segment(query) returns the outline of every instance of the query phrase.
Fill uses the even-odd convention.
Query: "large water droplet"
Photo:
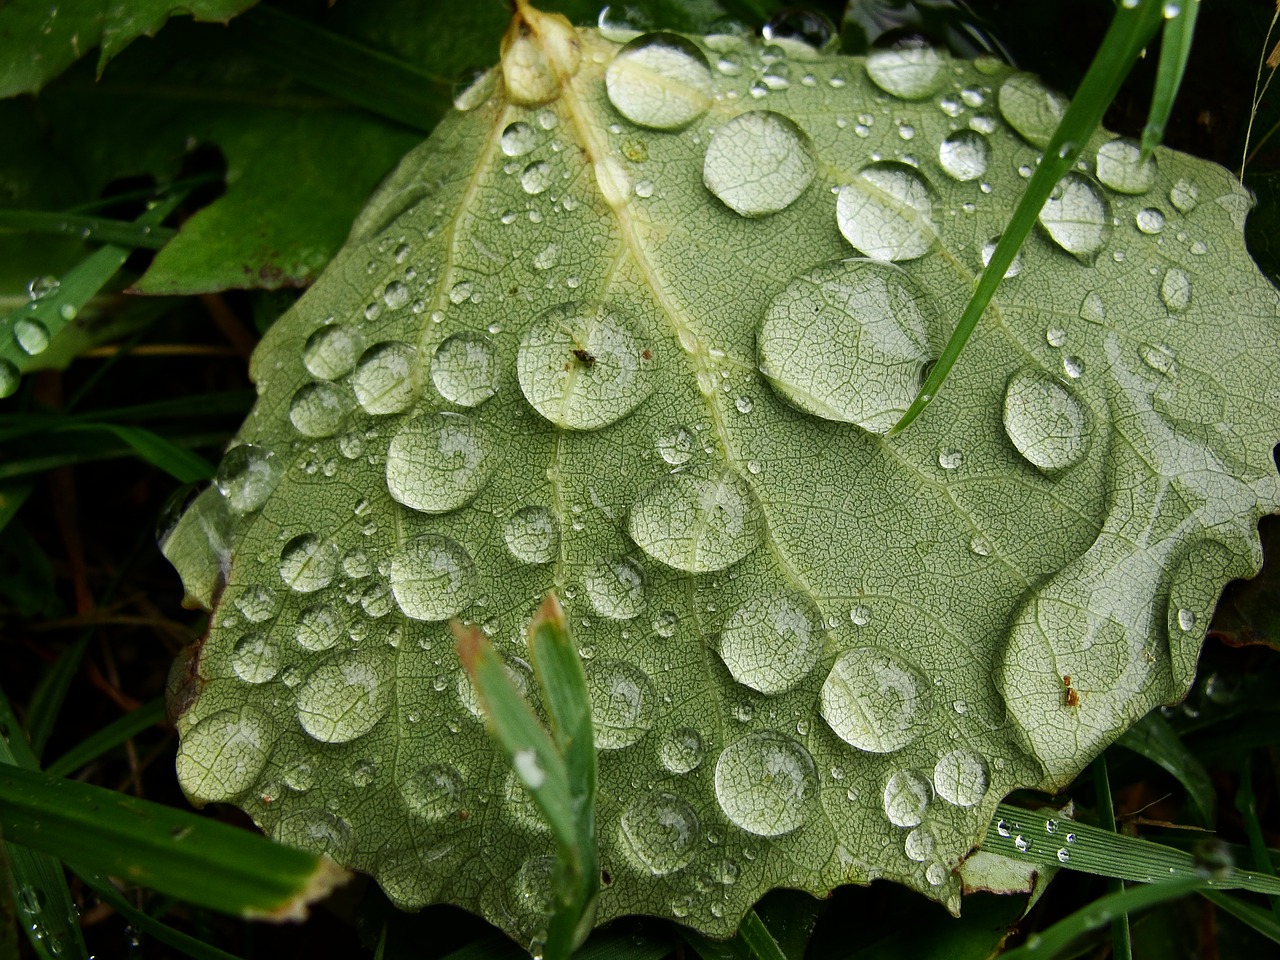
[[[818,53],[829,51],[837,40],[837,31],[830,19],[820,11],[791,8],[782,10],[772,15],[761,28],[761,36],[767,44],[776,45],[789,55],[802,59],[811,59]]]
[[[520,174],[520,182],[523,190],[530,195],[537,195],[542,193],[551,186],[554,176],[554,172],[550,164],[545,161],[536,161],[527,165]]]
[[[306,732],[318,741],[329,743],[348,742],[368,733],[386,713],[391,703],[391,680],[383,664],[375,658],[358,654],[349,654],[323,664],[314,671],[297,691],[296,700],[299,721]]]
[[[866,58],[866,72],[875,85],[889,94],[907,100],[919,100],[929,97],[938,90],[944,77],[944,69],[947,59],[943,52],[932,46],[921,44],[904,44],[895,48],[873,52]]]
[[[333,608],[325,604],[317,604],[304,609],[299,615],[295,635],[296,642],[304,649],[315,652],[329,649],[336,645],[345,635],[345,626],[341,614]]]
[[[237,642],[232,655],[232,665],[235,672],[241,679],[250,684],[259,684],[267,682],[274,678],[279,668],[279,651],[266,632],[253,632],[244,636]]]
[[[331,324],[319,328],[311,334],[303,348],[303,363],[309,373],[322,380],[334,380],[347,374],[352,368],[363,349],[363,338],[357,329],[341,324]]]
[[[648,676],[638,668],[624,661],[608,660],[595,660],[588,663],[585,672],[592,709],[595,745],[600,750],[615,750],[634,744],[647,733],[655,719],[657,694]]]
[[[583,430],[604,427],[624,417],[648,397],[653,388],[654,363],[649,341],[636,321],[622,310],[609,304],[584,302],[559,305],[537,317],[524,336],[518,349],[517,370],[521,389],[529,403],[545,418],[558,426]]]
[[[437,412],[414,419],[402,425],[389,444],[385,470],[388,490],[397,501],[411,508],[428,513],[444,513],[458,508],[473,500],[487,481],[500,458],[490,430],[483,422],[461,414]]]
[[[260,509],[275,488],[284,470],[283,465],[268,447],[251,444],[240,444],[230,449],[223,457],[217,469],[216,484],[232,511],[242,515]]]
[[[873,259],[894,261],[916,259],[931,250],[937,241],[937,231],[933,219],[930,187],[919,173],[910,165],[894,162],[880,162],[864,167],[851,183],[839,188],[836,208],[837,224],[844,237],[860,252]]]
[[[938,760],[934,770],[933,783],[937,794],[949,803],[963,807],[973,807],[987,794],[990,782],[987,761],[980,755],[967,749],[959,749],[946,754]]]
[[[1030,74],[1020,73],[1011,76],[1003,83],[998,92],[998,106],[1003,117],[1018,133],[1034,146],[1044,148],[1049,142],[1067,108],[1067,100],[1044,86],[1038,78]]]
[[[430,370],[432,381],[438,392],[447,400],[460,406],[475,407],[494,395],[498,389],[499,377],[498,356],[489,340],[478,334],[465,332],[451,335],[437,347],[431,361]]]
[[[454,616],[471,602],[475,573],[473,560],[460,544],[444,536],[429,534],[407,542],[392,559],[390,573],[391,589],[397,603],[406,616],[421,621],[444,621]]]
[[[47,327],[38,319],[23,316],[18,318],[13,324],[12,333],[15,343],[27,354],[33,356],[40,354],[49,346],[50,336]]]
[[[766,837],[784,836],[802,826],[812,814],[817,798],[817,777],[814,762],[803,746],[792,739],[771,731],[752,733],[731,744],[721,752],[715,768],[715,792],[718,803],[729,820],[747,832]]]
[[[699,821],[693,808],[683,799],[671,793],[653,792],[642,797],[631,805],[623,814],[620,821],[620,831],[626,847],[636,860],[654,876],[665,876],[686,866],[693,857],[701,836]]]
[[[333,542],[323,539],[315,534],[303,534],[290,539],[282,549],[280,559],[280,574],[284,582],[292,589],[302,593],[310,593],[321,589],[330,583],[336,570],[338,559],[338,547]]]
[[[682,775],[697,769],[701,764],[705,756],[705,747],[703,739],[697,731],[688,727],[681,727],[670,732],[662,740],[659,746],[659,758],[664,767],[673,774]]]
[[[886,785],[883,795],[883,808],[889,821],[898,827],[916,827],[923,821],[933,795],[932,787],[926,778],[914,770],[902,770],[892,775]]]
[[[306,808],[291,813],[276,822],[270,832],[273,839],[282,844],[306,850],[315,854],[327,856],[339,863],[349,863],[355,847],[354,837],[348,821],[326,810],[317,808]]]
[[[290,403],[289,416],[291,422],[298,431],[307,437],[320,438],[331,436],[339,430],[353,405],[353,399],[350,390],[337,384],[328,382],[318,382],[305,385],[295,393]]]
[[[499,148],[506,157],[518,157],[523,156],[531,151],[537,143],[538,133],[534,127],[523,121],[516,121],[509,124],[503,131],[499,140]]]
[[[939,161],[944,170],[951,176],[960,181],[971,181],[981,177],[987,172],[990,150],[988,142],[984,136],[973,130],[964,129],[953,133],[943,140],[939,149]]]
[[[683,128],[706,112],[711,103],[712,83],[710,66],[701,50],[685,38],[669,33],[653,33],[635,39],[622,48],[606,70],[606,90],[611,103],[624,116],[636,124],[656,129],[671,130]]]
[[[798,594],[759,594],[746,601],[725,622],[720,641],[720,654],[735,680],[765,694],[778,694],[790,689],[811,671],[821,657],[825,635],[821,613],[807,598]]]
[[[1029,368],[1020,371],[1011,378],[1006,391],[1003,418],[1006,433],[1020,453],[1037,468],[1046,472],[1062,470],[1080,461],[1088,450],[1089,440],[1085,410],[1068,387],[1039,370]]]
[[[1099,251],[1106,241],[1110,229],[1111,217],[1107,202],[1089,179],[1079,174],[1069,172],[1056,186],[1039,214],[1039,222],[1053,240],[1066,251],[1084,259],[1089,259]]]
[[[706,468],[695,468],[664,478],[641,495],[630,509],[629,532],[634,542],[651,557],[668,566],[688,572],[701,573],[724,569],[759,547],[763,533],[763,517],[758,501],[745,480],[732,470],[717,471]]]
[[[917,862],[924,862],[932,856],[935,846],[935,839],[926,827],[917,827],[909,832],[904,841],[904,851],[908,858]]]
[[[1107,142],[1098,149],[1095,161],[1095,169],[1098,180],[1118,193],[1129,194],[1143,194],[1151,188],[1156,175],[1156,165],[1154,156],[1142,161],[1140,143],[1127,138],[1118,138]]]
[[[416,360],[416,349],[409,344],[397,341],[389,341],[371,347],[362,356],[351,378],[351,385],[362,408],[370,414],[381,415],[401,412],[409,406],[414,396],[413,370]]]
[[[462,806],[464,784],[462,776],[456,768],[442,763],[433,763],[422,767],[400,783],[400,791],[409,812],[417,817],[430,822],[439,822],[458,815]]]
[[[583,583],[591,606],[599,615],[618,620],[632,619],[643,612],[645,604],[643,575],[638,564],[624,557],[601,557],[584,576]]]
[[[660,434],[656,441],[657,448],[660,455],[665,462],[673,466],[678,466],[687,462],[693,455],[697,443],[693,434],[686,426],[676,426]]]
[[[1192,182],[1185,179],[1179,179],[1170,190],[1169,195],[1170,201],[1176,209],[1185,214],[1194,210],[1198,204],[1199,196],[1199,188]]]
[[[766,216],[784,210],[802,194],[812,181],[816,168],[812,145],[807,135],[789,118],[771,111],[752,111],[735,116],[717,130],[708,147],[704,163],[704,182],[708,189],[729,208],[746,217]]]
[[[558,557],[560,542],[560,526],[555,514],[544,506],[529,506],[516,511],[504,525],[504,540],[511,555],[522,562],[533,564],[550,563]]]
[[[1192,292],[1191,278],[1184,271],[1178,268],[1169,268],[1163,277],[1160,290],[1161,299],[1170,313],[1179,314],[1185,311],[1190,304]]]
[[[801,409],[830,420],[854,423],[873,432],[888,432],[916,395],[925,363],[930,359],[925,328],[936,308],[899,268],[877,261],[853,260],[822,265],[791,281],[770,306],[757,338],[760,369],[776,390]]]
[[[223,710],[209,715],[183,730],[176,766],[179,781],[188,798],[197,803],[220,802],[228,801],[250,787],[258,777],[267,761],[266,726],[257,712],[247,706]]]
[[[21,375],[16,366],[8,359],[0,358],[0,399],[7,398],[15,393],[20,382]]]
[[[900,749],[917,739],[924,731],[932,705],[932,687],[919,671],[892,653],[874,648],[860,648],[846,651],[837,659],[820,692],[820,710],[829,727],[842,739],[858,749],[873,753],[889,753]]]
[[[280,598],[275,591],[261,584],[257,584],[247,588],[235,597],[234,604],[244,618],[251,623],[261,623],[276,617],[281,604]]]

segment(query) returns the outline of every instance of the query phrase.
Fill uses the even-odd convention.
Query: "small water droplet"
[[[946,470],[954,470],[959,468],[963,462],[963,452],[953,449],[947,449],[939,452],[938,459],[939,466]]]
[[[390,689],[391,683],[385,663],[376,657],[362,654],[349,654],[323,664],[314,671],[296,692],[298,717],[305,731],[315,739],[327,743],[339,743],[351,741],[369,732],[388,711],[391,700]]]
[[[973,130],[959,130],[945,138],[939,147],[939,160],[944,170],[955,179],[961,181],[970,181],[978,179],[985,174],[989,163],[990,148],[985,137]]]
[[[747,832],[763,837],[778,837],[793,832],[808,820],[816,805],[818,784],[815,765],[809,753],[797,742],[773,731],[762,731],[745,736],[726,747],[719,756],[715,771],[715,794],[720,807],[730,821]]]
[[[934,221],[930,186],[916,169],[903,163],[885,161],[872,164],[862,169],[852,182],[838,188],[836,211],[837,226],[850,244],[865,255],[874,259],[896,261],[916,259],[929,252],[937,242],[937,229]]]
[[[0,358],[0,399],[6,398],[13,395],[16,391],[20,382],[21,375],[16,366],[8,359]]]
[[[870,620],[871,613],[868,607],[860,605],[854,605],[850,611],[850,619],[855,626],[865,626]]]
[[[1102,325],[1105,320],[1106,311],[1105,304],[1099,292],[1091,290],[1082,301],[1078,314],[1080,318],[1090,323]]]
[[[1199,189],[1193,182],[1180,178],[1170,190],[1169,195],[1170,202],[1176,209],[1185,214],[1189,213],[1195,209],[1198,204],[1199,196]]]
[[[13,324],[12,333],[15,343],[27,354],[33,356],[40,354],[48,347],[50,339],[48,329],[40,320],[30,317],[23,316],[18,318]]]
[[[1063,328],[1055,327],[1051,327],[1046,330],[1045,338],[1047,343],[1052,347],[1057,348],[1064,346],[1067,340],[1067,333]]]
[[[701,764],[705,756],[704,741],[698,732],[687,726],[672,731],[663,738],[659,746],[659,758],[664,767],[673,774],[682,775],[697,769]]]
[[[1011,830],[1008,822],[1002,818],[996,822],[996,829],[999,836],[1007,838],[1007,837],[1011,836]]]
[[[587,596],[593,610],[601,616],[616,620],[628,620],[640,615],[645,605],[643,574],[636,563],[624,557],[601,557],[585,575],[583,581]]]
[[[654,615],[652,622],[652,628],[659,637],[669,638],[675,634],[678,623],[678,618],[674,611],[668,610],[663,610]]]
[[[542,564],[551,562],[559,556],[560,538],[560,527],[556,516],[544,506],[528,506],[517,511],[505,522],[503,534],[508,551],[518,560],[532,564]]]
[[[932,834],[924,827],[917,827],[908,833],[904,841],[904,851],[909,859],[918,862],[924,862],[932,856],[935,848],[935,840]]]
[[[636,860],[654,876],[665,876],[681,869],[691,861],[701,837],[701,828],[695,811],[687,802],[674,794],[666,792],[654,792],[645,795],[633,803],[623,814],[620,820],[620,831],[625,847]]]
[[[1156,174],[1156,164],[1153,156],[1144,161],[1141,157],[1141,147],[1138,142],[1128,138],[1116,138],[1099,147],[1095,161],[1095,171],[1099,181],[1119,193],[1136,195],[1147,192],[1153,184]]]
[[[677,426],[664,432],[658,436],[656,443],[659,454],[665,462],[673,466],[678,466],[687,462],[692,456],[696,445],[696,441],[692,432],[686,426]]]
[[[1067,863],[1070,859],[1070,853],[1065,847],[1057,849],[1057,858],[1060,862]]]
[[[282,579],[291,589],[303,593],[310,593],[321,589],[331,582],[337,567],[338,549],[335,544],[314,534],[302,534],[289,540],[281,551],[279,568]]]
[[[804,59],[812,58],[815,54],[828,51],[836,41],[838,35],[835,26],[827,16],[819,11],[794,8],[788,8],[773,14],[761,28],[761,36],[767,44],[778,46],[786,53]]]
[[[703,573],[723,569],[740,560],[759,546],[763,535],[763,518],[758,501],[748,484],[736,472],[695,468],[666,477],[645,491],[632,506],[629,517],[629,530],[632,540],[652,558],[670,567],[688,572]]]
[[[1084,363],[1079,357],[1072,355],[1063,356],[1063,361],[1062,361],[1064,373],[1069,377],[1073,379],[1078,379],[1083,375],[1084,369]]]
[[[920,100],[929,97],[938,90],[943,79],[947,58],[943,52],[935,47],[919,43],[905,43],[892,49],[875,51],[866,58],[865,65],[868,76],[877,87],[889,94],[907,100]]]
[[[398,309],[408,303],[412,293],[406,284],[398,280],[394,280],[385,285],[382,296],[384,304],[390,309]]]
[[[1078,173],[1068,173],[1056,186],[1040,212],[1039,222],[1051,238],[1064,250],[1084,260],[1096,255],[1105,243],[1110,229],[1111,217],[1108,203],[1088,179]]]
[[[487,483],[500,456],[489,427],[481,421],[462,414],[436,412],[405,422],[393,437],[388,448],[385,471],[388,490],[396,500],[413,509],[428,513],[443,513],[459,508],[472,500]]]
[[[433,763],[422,767],[399,783],[400,793],[410,814],[429,822],[438,822],[456,818],[462,807],[464,788],[463,776],[455,767],[441,763]]]
[[[599,750],[616,750],[635,744],[649,731],[655,719],[657,695],[648,676],[636,666],[621,660],[591,660],[585,671],[592,709],[595,745]]]
[[[624,116],[638,125],[663,130],[681,129],[705,113],[711,103],[712,83],[710,66],[701,50],[685,38],[669,33],[653,33],[634,39],[621,49],[606,70],[605,83],[610,102]]]
[[[1163,229],[1165,222],[1165,215],[1156,208],[1142,208],[1135,216],[1135,224],[1140,231],[1149,235],[1159,234]]]
[[[1160,291],[1161,300],[1170,313],[1179,314],[1185,311],[1190,304],[1192,291],[1191,281],[1187,273],[1177,268],[1170,268],[1165,274],[1162,280]]]
[[[279,668],[279,651],[266,634],[255,632],[243,636],[237,643],[232,652],[232,666],[236,674],[244,681],[251,684],[259,684],[267,682],[274,678]]]
[[[846,650],[835,662],[820,692],[819,707],[824,720],[837,736],[858,749],[872,753],[888,753],[901,749],[918,738],[924,730],[924,722],[932,708],[932,688],[920,671],[890,652],[868,647]]]
[[[1001,115],[1021,136],[1034,146],[1043,149],[1049,142],[1066,110],[1067,102],[1062,96],[1044,86],[1038,78],[1030,74],[1016,72],[1001,85],[997,95],[997,102]]]
[[[715,133],[707,149],[704,162],[704,182],[707,188],[728,207],[743,216],[758,217],[778,213],[792,204],[808,187],[816,171],[813,148],[807,135],[789,118],[771,111],[751,111],[739,115],[726,122]]]
[[[1195,629],[1197,622],[1197,618],[1195,614],[1192,610],[1185,608],[1179,608],[1176,614],[1176,617],[1179,628],[1184,632],[1189,632]]]
[[[364,340],[358,330],[343,324],[330,324],[319,328],[310,335],[303,348],[303,363],[309,373],[322,380],[335,380],[349,373],[364,348]]]
[[[1086,415],[1083,407],[1066,385],[1035,369],[1027,368],[1014,375],[1006,390],[1003,419],[1007,436],[1022,455],[1041,471],[1052,472],[1072,466],[1083,458],[1089,447]]]
[[[986,760],[978,754],[968,750],[961,749],[949,753],[939,759],[934,769],[933,784],[938,795],[951,804],[963,807],[973,807],[986,795],[991,780]]]
[[[472,601],[475,577],[474,562],[465,549],[455,541],[440,535],[428,534],[409,541],[392,557],[389,576],[392,594],[403,613],[412,619],[431,622],[445,621],[456,615]]]
[[[333,608],[324,604],[315,604],[304,609],[299,616],[295,633],[295,641],[305,650],[317,652],[329,649],[336,645],[345,635],[345,627],[341,615]]]
[[[264,504],[277,485],[285,467],[268,447],[252,444],[240,444],[230,449],[219,463],[215,483],[233,512],[243,515],[258,510]]]
[[[463,332],[452,335],[440,343],[432,357],[430,371],[433,384],[443,398],[460,406],[477,407],[496,393],[499,385],[499,360],[491,341],[482,334]]]
[[[1172,349],[1163,344],[1156,344],[1142,343],[1139,348],[1139,353],[1145,365],[1159,373],[1168,376],[1174,376],[1177,371],[1176,356]]]
[[[889,779],[884,789],[882,803],[885,814],[891,823],[900,827],[917,827],[922,823],[933,797],[933,791],[928,779],[916,771],[908,769],[896,772]]]
[[[520,181],[522,188],[527,194],[534,195],[541,194],[550,187],[554,177],[554,173],[550,164],[545,161],[535,161],[525,166],[520,175]]]
[[[528,153],[536,146],[539,136],[534,127],[522,121],[516,121],[509,124],[503,131],[499,140],[499,146],[502,153],[508,157],[521,157]]]
[[[816,665],[823,651],[825,632],[820,611],[804,596],[792,593],[777,594],[757,594],[737,608],[725,623],[720,640],[720,655],[736,681],[767,695],[783,693],[798,684]]]

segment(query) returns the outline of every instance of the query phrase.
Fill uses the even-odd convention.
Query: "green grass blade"
[[[1144,163],[1162,140],[1166,126],[1183,79],[1193,40],[1201,0],[1182,0],[1177,15],[1167,19],[1164,28],[1151,106],[1141,140],[1141,159]]]
[[[1218,907],[1273,941],[1280,943],[1280,923],[1274,914],[1259,906],[1234,896],[1213,890],[1202,890],[1201,895]]]
[[[1235,799],[1236,808],[1241,815],[1248,839],[1254,866],[1259,872],[1275,876],[1275,872],[1258,817],[1256,798],[1253,786],[1252,758],[1247,754],[1240,773],[1240,780]],[[1269,898],[1272,912],[1276,921],[1280,923],[1280,899],[1273,895]]]
[[[1116,830],[1116,823],[1105,752],[1093,761],[1092,768],[1095,780],[1096,798],[1101,826],[1104,830],[1114,834]],[[1112,953],[1116,960],[1132,960],[1132,945],[1128,912],[1119,911],[1111,922]],[[1108,881],[1108,888],[1111,894],[1116,895],[1124,892],[1124,882],[1122,878],[1111,877]]]
[[[114,875],[188,901],[234,915],[283,919],[304,916],[307,904],[329,892],[349,876],[326,859],[189,812],[15,766],[0,767],[0,829],[9,841],[73,862],[87,870]]]
[[[1167,721],[1158,711],[1153,711],[1117,739],[1119,745],[1144,757],[1174,776],[1185,788],[1202,826],[1211,827],[1216,820],[1216,794],[1208,772],[1197,756],[1188,749]]]
[[[46,771],[49,775],[57,777],[69,776],[117,746],[134,737],[150,727],[165,722],[165,706],[163,698],[157,698],[144,704],[97,731],[69,750],[48,766]]]
[[[787,960],[784,952],[765,925],[756,910],[752,909],[747,913],[739,927],[735,939],[739,940],[745,948],[747,956],[755,960]]]
[[[1092,136],[1135,60],[1149,43],[1163,19],[1161,0],[1141,0],[1133,7],[1118,6],[1105,37],[1076,94],[1051,139],[989,261],[979,279],[970,300],[944,348],[909,408],[889,433],[894,435],[907,427],[934,398],[958,358],[1057,183],[1072,168],[1088,139]]]
[[[1002,954],[1002,960],[1051,960],[1061,955],[1080,937],[1113,922],[1116,918],[1146,909],[1204,888],[1211,881],[1203,877],[1190,877],[1164,881],[1107,894],[1040,933],[1032,934],[1024,945]]]
[[[671,953],[675,945],[674,941],[660,930],[646,929],[643,933],[597,932],[573,954],[574,960],[659,960]]]
[[[158,250],[177,234],[176,230],[161,226],[154,226],[86,215],[32,210],[0,210],[0,230],[11,230],[23,232],[77,237],[90,242],[112,244],[128,248]]]
[[[26,480],[19,480],[0,483],[0,531],[4,530],[26,501],[34,487],[33,482]]]
[[[215,468],[204,458],[160,435],[144,428],[114,424],[102,424],[99,429],[106,430],[124,442],[142,459],[172,476],[182,484],[212,479]]]
[[[73,680],[78,671],[92,634],[92,628],[83,632],[72,645],[65,650],[50,670],[41,677],[30,699],[27,710],[27,730],[33,753],[37,759],[42,758],[45,745],[54,728]],[[34,762],[30,768],[37,768]]]

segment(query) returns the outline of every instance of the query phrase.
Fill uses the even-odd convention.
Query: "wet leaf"
[[[1052,200],[940,396],[903,434],[886,438],[942,346],[1029,175],[1057,96],[993,61],[955,62],[940,53],[879,52],[869,60],[828,56],[797,42],[643,35],[622,44],[527,10],[504,44],[503,62],[382,186],[324,276],[267,334],[253,364],[260,397],[218,476],[168,542],[192,598],[216,606],[211,633],[182,692],[180,778],[193,801],[236,801],[271,834],[372,873],[397,904],[457,901],[524,939],[537,937],[551,894],[552,837],[484,731],[477,698],[451,651],[450,617],[482,624],[518,689],[530,690],[524,629],[548,589],[563,597],[592,698],[599,763],[600,921],[626,913],[659,914],[724,937],[763,891],[893,879],[958,910],[961,863],[1010,789],[1061,787],[1148,710],[1185,694],[1222,584],[1259,568],[1258,517],[1277,508],[1276,295],[1243,248],[1247,196],[1224,169],[1163,149],[1145,166],[1136,147],[1099,132]]]

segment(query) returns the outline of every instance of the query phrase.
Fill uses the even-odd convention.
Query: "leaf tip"
[[[450,628],[455,637],[457,654],[465,671],[474,679],[476,667],[488,644],[483,632],[473,624],[463,624],[458,619],[450,620]]]
[[[567,631],[567,619],[562,605],[554,592],[549,592],[536,611],[530,626],[531,634],[544,625],[550,626],[556,630]]]

